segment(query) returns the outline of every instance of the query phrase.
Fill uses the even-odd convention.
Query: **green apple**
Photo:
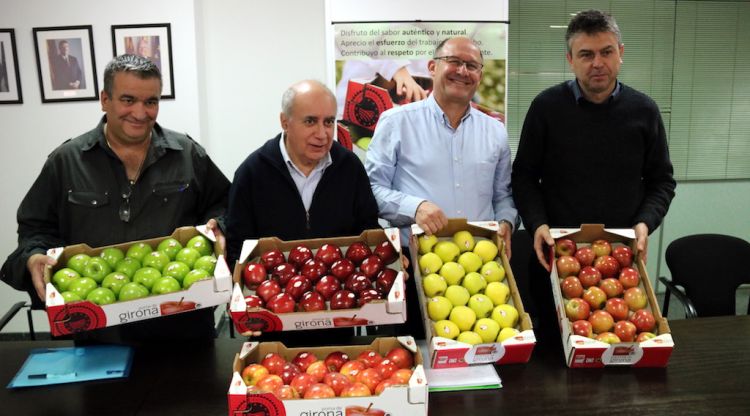
[[[481,336],[475,332],[471,331],[463,331],[457,336],[457,341],[473,345],[481,344],[483,341]]]
[[[186,275],[191,271],[189,266],[183,262],[179,261],[169,262],[162,270],[162,275],[166,276],[170,276],[174,278],[181,283]]]
[[[492,260],[487,262],[481,267],[480,272],[485,278],[488,283],[493,282],[498,282],[502,281],[505,277],[505,268],[496,261]]]
[[[166,253],[159,251],[153,251],[146,254],[142,260],[141,263],[143,267],[152,267],[158,270],[161,270],[171,261],[169,257]]]
[[[94,289],[98,286],[96,281],[89,277],[80,277],[70,282],[68,286],[68,291],[72,292],[77,295],[78,295],[80,299],[86,299],[87,295]]]
[[[210,273],[203,269],[196,268],[192,270],[186,274],[182,281],[182,287],[187,290],[194,282],[212,277]]]
[[[495,307],[492,312],[491,317],[494,320],[502,327],[500,328],[516,327],[519,318],[519,314],[516,308],[511,305],[507,304],[503,304]]]
[[[472,309],[475,313],[477,318],[485,318],[489,317],[494,307],[494,305],[489,297],[483,294],[478,293],[471,296],[468,302],[468,307]]]
[[[434,335],[450,339],[455,339],[459,335],[460,331],[457,325],[453,322],[449,320],[442,320],[435,322],[433,326],[434,330]]]
[[[176,256],[177,252],[183,248],[182,244],[177,240],[171,237],[163,240],[157,245],[157,251],[160,251],[164,253],[169,257],[170,261],[174,260],[175,256]]]
[[[499,333],[501,328],[497,322],[489,318],[481,318],[475,323],[473,331],[478,334],[481,338],[483,343],[490,343],[495,342]]]
[[[447,283],[443,277],[435,273],[431,273],[423,278],[422,282],[423,286],[423,292],[427,297],[442,296],[447,288]]]
[[[465,275],[465,271],[463,267],[459,264],[455,262],[446,262],[440,269],[439,273],[445,280],[448,285],[453,285],[460,284]]]
[[[71,269],[75,270],[79,275],[83,275],[85,267],[91,257],[87,255],[82,253],[73,256],[68,260],[66,266]]]
[[[101,306],[113,303],[116,301],[116,297],[112,290],[107,288],[99,287],[90,291],[86,298],[86,300]]]
[[[118,301],[127,301],[141,298],[145,297],[149,295],[149,291],[146,287],[139,283],[135,282],[131,282],[124,285],[121,289],[118,296]]]
[[[461,283],[462,286],[466,288],[471,295],[473,295],[482,292],[486,288],[487,284],[482,275],[476,272],[471,272],[466,275]]]
[[[115,268],[117,263],[125,257],[125,255],[121,249],[114,247],[104,248],[100,254],[100,257],[104,259],[109,265],[113,269]]]
[[[197,249],[189,247],[186,247],[180,250],[179,250],[175,257],[175,261],[179,261],[185,264],[192,269],[194,263],[201,257],[201,253]]]
[[[442,261],[438,255],[434,253],[426,253],[420,257],[418,261],[420,270],[423,275],[427,275],[431,273],[437,273],[443,265]]]
[[[431,252],[433,248],[438,241],[438,238],[434,234],[430,235],[422,234],[417,238],[418,244],[418,250],[419,254],[423,255]]]
[[[64,303],[69,303],[77,301],[80,301],[81,299],[78,295],[70,291],[65,291],[61,293],[61,295],[64,301]]]
[[[433,252],[439,256],[444,263],[454,261],[456,260],[460,253],[460,249],[456,244],[451,241],[440,241],[433,247]]]
[[[502,342],[506,340],[519,334],[521,332],[517,329],[512,327],[507,327],[501,329],[496,340],[498,342]]]
[[[92,278],[99,284],[112,270],[107,261],[100,257],[94,257],[89,260],[84,268],[83,276]]]
[[[152,247],[146,243],[140,242],[132,245],[127,249],[126,253],[126,257],[134,258],[135,259],[142,263],[144,257],[149,253],[153,251]]]
[[[181,283],[174,278],[170,276],[163,276],[155,281],[151,289],[151,293],[156,295],[169,293],[178,291],[182,289]]]
[[[454,306],[451,311],[449,315],[449,320],[456,324],[460,331],[466,331],[470,330],[473,326],[476,320],[476,313],[472,309],[467,306]]]
[[[112,272],[105,277],[101,283],[101,287],[107,288],[111,290],[117,297],[120,291],[123,286],[132,281],[126,274],[119,272]]]
[[[427,305],[428,315],[432,321],[439,321],[447,318],[454,305],[446,298],[442,296],[436,296],[429,299]]]
[[[466,306],[471,296],[467,289],[462,286],[458,285],[450,285],[446,290],[444,296],[451,301],[454,306]]]
[[[483,262],[481,258],[475,253],[471,252],[464,252],[459,256],[458,261],[459,264],[462,265],[467,273],[472,272],[477,272],[482,266]]]
[[[202,235],[197,235],[192,238],[186,243],[185,247],[194,248],[203,256],[212,254],[213,250],[213,243],[206,237]]]
[[[213,255],[206,255],[197,259],[193,265],[193,269],[201,269],[206,271],[211,276],[213,276],[215,269],[217,261],[216,257]]]
[[[461,252],[469,252],[473,250],[475,245],[474,239],[472,235],[469,231],[460,231],[456,232],[453,236],[453,241],[459,248]]]
[[[356,145],[361,149],[365,151],[367,151],[369,148],[370,143],[372,139],[371,137],[362,137],[356,141]]]
[[[500,282],[489,282],[483,293],[490,298],[492,302],[495,306],[507,303],[510,296],[510,291],[509,287],[505,284]]]
[[[136,271],[131,281],[140,284],[150,291],[153,285],[162,275],[160,271],[154,268],[150,267],[143,267]]]
[[[67,291],[69,283],[73,280],[80,277],[80,274],[74,270],[70,268],[66,267],[61,269],[57,271],[53,274],[52,279],[53,284],[57,287],[60,292]]]
[[[126,257],[119,261],[114,268],[114,271],[122,273],[126,275],[132,279],[132,278],[136,271],[142,267],[140,261],[130,257]]]
[[[492,241],[488,240],[481,240],[476,243],[473,252],[481,257],[483,262],[493,261],[497,256],[498,252],[498,248]]]

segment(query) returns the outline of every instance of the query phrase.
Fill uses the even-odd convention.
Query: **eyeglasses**
[[[484,64],[473,61],[465,61],[457,57],[453,56],[443,56],[441,57],[435,57],[432,59],[438,60],[442,60],[450,66],[455,68],[459,68],[465,65],[468,72],[477,73],[481,71]]]

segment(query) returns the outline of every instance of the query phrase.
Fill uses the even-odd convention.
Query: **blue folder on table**
[[[123,378],[128,376],[132,361],[133,349],[127,346],[105,345],[58,348],[40,348],[31,350],[30,354],[19,371],[6,387],[10,388],[40,386],[102,379]]]

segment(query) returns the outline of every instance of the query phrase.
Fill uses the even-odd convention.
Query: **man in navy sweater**
[[[544,90],[534,99],[526,115],[512,174],[514,198],[526,229],[532,235],[536,258],[532,257],[530,273],[532,295],[543,319],[554,313],[548,276],[550,265],[546,258],[546,247],[554,244],[549,227],[576,227],[583,223],[601,223],[612,228],[634,228],[638,249],[645,259],[648,235],[660,225],[674,195],[675,186],[664,126],[657,105],[648,96],[625,85],[617,80],[624,50],[618,26],[613,17],[597,10],[579,12],[570,22],[566,35],[568,64],[577,78]]]

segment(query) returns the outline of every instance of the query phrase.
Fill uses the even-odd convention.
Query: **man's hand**
[[[546,255],[547,251],[545,246],[554,246],[554,240],[551,236],[548,225],[544,224],[537,228],[534,234],[534,249],[536,253],[537,258],[540,263],[547,271],[551,271],[551,267],[546,259]]]
[[[212,218],[206,224],[206,228],[214,233],[216,240],[216,244],[222,254],[226,257],[226,240],[216,220]]]
[[[417,208],[415,217],[415,221],[427,235],[431,235],[437,232],[448,224],[448,220],[442,209],[435,204],[429,201],[423,201]]]
[[[645,264],[647,262],[648,250],[648,236],[649,232],[648,227],[645,223],[642,222],[635,225],[634,228],[636,240],[636,249],[638,253],[641,253],[641,256]]]
[[[393,75],[393,79],[396,83],[396,91],[397,95],[402,97],[409,102],[421,101],[427,97],[427,93],[413,78],[406,68],[407,67],[402,67]]]
[[[402,270],[404,277],[404,281],[408,280],[409,278],[408,268],[409,266],[409,260],[407,256],[401,255]]]
[[[254,336],[257,337],[261,335],[263,333],[260,331],[247,331],[240,334],[242,336],[250,338]]]
[[[54,266],[57,262],[53,258],[43,254],[33,254],[27,261],[27,268],[31,275],[32,283],[39,297],[43,301],[45,301],[46,293],[46,289],[44,279],[44,272],[45,268]]]
[[[505,221],[501,221],[497,233],[500,239],[503,241],[506,255],[509,261],[511,257],[511,240],[512,230],[510,225]]]

